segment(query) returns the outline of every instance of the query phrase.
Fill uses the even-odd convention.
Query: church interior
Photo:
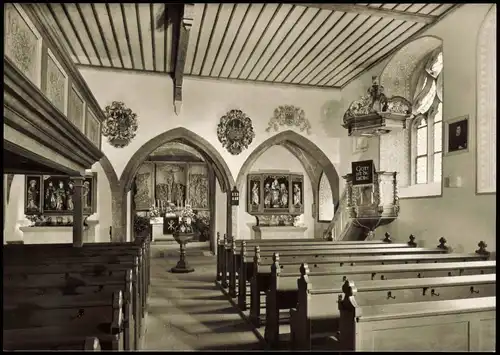
[[[496,3],[439,4],[267,3],[8,3],[4,4],[3,275],[3,351],[35,350],[118,351],[244,351],[496,351]]]

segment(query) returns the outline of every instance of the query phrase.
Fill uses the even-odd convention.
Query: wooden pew
[[[311,250],[335,250],[357,248],[355,249],[390,248],[402,248],[417,247],[413,236],[410,236],[410,241],[407,243],[390,243],[385,239],[376,243],[372,241],[340,241],[342,242],[333,241],[317,243],[301,243],[291,242],[283,244],[271,244],[269,243],[260,245],[255,243],[255,246],[259,246],[261,253],[268,252],[300,251]],[[240,271],[241,261],[241,255],[245,255],[248,246],[246,241],[242,241],[240,250],[237,249],[237,243],[233,239],[231,248],[227,254],[229,258],[228,268],[229,278],[229,293],[231,297],[236,297],[236,281]]]
[[[385,265],[349,266],[322,272],[309,272],[309,282],[313,285],[333,285],[340,284],[348,279],[355,282],[369,280],[387,280],[411,278],[421,278],[455,276],[486,274],[494,274],[496,270],[496,261],[473,261],[468,262],[429,263],[409,265],[403,264]],[[270,287],[266,294],[266,311],[265,336],[266,342],[271,348],[275,348],[279,342],[280,310],[289,310],[297,306],[298,298],[298,290],[297,279],[301,276],[300,272],[282,273],[279,264],[279,258],[277,254],[275,263],[271,266]]]
[[[385,233],[385,236],[383,240],[357,241],[334,241],[334,242],[323,239],[314,239],[310,238],[296,239],[275,239],[253,240],[237,240],[233,237],[231,241],[227,238],[226,233],[221,241],[220,234],[217,232],[217,271],[216,280],[221,282],[223,287],[228,287],[228,283],[227,272],[230,270],[233,257],[230,254],[233,249],[232,242],[236,242],[236,250],[239,251],[243,243],[250,247],[269,245],[270,246],[274,245],[278,246],[286,244],[287,245],[326,245],[334,243],[337,244],[357,244],[371,244],[375,245],[383,243],[393,243],[389,233]],[[233,265],[239,265],[239,257]]]
[[[368,352],[377,351],[390,351],[411,352],[415,351],[430,352],[468,352],[496,351],[495,325],[496,321],[496,297],[484,297],[471,299],[443,300],[413,303],[402,303],[382,305],[362,306],[358,303],[356,295],[346,294],[339,303],[341,340],[340,347],[342,351],[364,351]]]
[[[4,260],[10,263],[22,263],[22,260],[30,260],[34,254],[40,257],[58,256],[58,261],[60,260],[59,256],[69,252],[76,255],[84,255],[88,258],[95,256],[115,254],[125,255],[129,254],[136,255],[139,259],[138,269],[139,273],[138,280],[142,297],[141,298],[141,307],[142,316],[144,317],[150,281],[150,265],[149,256],[150,254],[149,239],[142,239],[138,242],[126,243],[93,243],[84,245],[82,248],[73,248],[71,244],[32,244],[25,248],[21,247],[4,249]]]
[[[138,348],[138,342],[140,331],[139,325],[140,317],[139,312],[134,313],[133,298],[132,268],[127,270],[115,270],[112,275],[95,275],[88,273],[56,273],[14,274],[4,275],[3,297],[4,301],[4,309],[14,309],[26,306],[41,309],[49,308],[59,304],[65,307],[77,307],[86,304],[93,305],[102,301],[102,295],[111,292],[123,292],[123,303],[122,307],[123,319],[123,348],[127,350]],[[131,339],[135,339],[132,349],[131,345]]]
[[[326,250],[285,251],[280,260],[282,268],[287,264],[309,262],[318,265],[323,261],[336,262],[341,266],[346,262],[353,264],[359,262],[363,262],[363,257],[374,257],[393,256],[399,261],[403,258],[412,255],[425,255],[430,256],[443,254],[447,252],[445,249],[435,248],[435,249],[411,247],[412,248],[381,248],[359,249],[354,247],[350,249]],[[241,271],[239,277],[239,289],[238,298],[239,304],[242,309],[246,309],[246,281],[250,280],[252,297],[252,302],[261,292],[265,292],[269,286],[270,267],[273,262],[273,253],[268,252],[260,253],[260,247],[256,246],[254,260],[251,264],[244,255],[242,259]],[[255,275],[262,280],[253,280]],[[391,259],[379,259],[383,262]],[[258,275],[262,269],[264,274]],[[372,259],[368,259],[369,264]],[[250,314],[255,314],[252,310]],[[256,324],[259,324],[256,318]]]
[[[51,259],[49,264],[39,264],[35,261],[26,265],[4,265],[3,275],[4,279],[4,297],[32,297],[42,294],[52,293],[61,296],[75,294],[89,294],[109,290],[122,290],[125,296],[124,307],[125,325],[132,329],[134,342],[133,349],[138,348],[142,328],[141,297],[138,285],[138,257],[111,264],[106,260],[106,256],[102,256],[99,260],[92,262],[84,256],[70,258],[56,259],[65,263],[58,263],[55,259]],[[125,347],[130,347],[128,333],[126,333],[124,339]],[[47,263],[47,259],[44,259],[43,263]],[[132,320],[131,313],[133,314],[133,325]]]
[[[437,300],[456,300],[460,299],[495,296],[496,290],[496,274],[474,275],[443,277],[384,280],[374,280],[360,281],[356,283],[356,290],[352,289],[354,284],[347,279],[342,286],[315,285],[310,282],[308,266],[304,264],[302,268],[302,277],[297,281],[299,289],[297,307],[290,310],[290,328],[292,348],[302,350],[310,350],[312,339],[333,336],[339,339],[342,335],[338,335],[339,325],[339,310],[335,305],[343,293],[349,295],[356,292],[356,301],[359,306],[422,302]]]
[[[479,261],[488,260],[489,254],[480,254],[477,250],[475,254],[460,254],[456,253],[434,254],[426,254],[370,255],[357,255],[355,249],[351,255],[329,258],[316,258],[310,259],[310,268],[318,272],[323,271],[327,271],[341,267],[348,266],[363,265],[406,264],[454,262]],[[251,273],[247,267],[247,275],[251,276],[250,289],[250,318],[255,326],[259,327],[261,324],[260,314],[261,302],[261,298],[270,287],[271,265],[270,260],[261,261],[257,252],[251,265]],[[282,272],[292,271],[293,272],[300,268],[301,263],[296,261],[283,260],[280,255],[280,268]],[[240,287],[240,293],[238,297],[239,302],[246,304],[246,287]]]
[[[56,299],[45,298],[44,307],[34,303],[21,305],[4,310],[3,321],[3,330],[4,350],[49,350],[55,347],[80,345],[87,337],[97,337],[101,345],[105,346],[109,350],[119,350],[123,349],[120,345],[120,336],[123,326],[123,315],[122,311],[123,301],[122,291],[104,293],[94,298],[93,302],[81,303],[77,305],[58,303]]]
[[[19,351],[23,350],[26,351],[38,351],[42,350],[59,351],[102,351],[98,337],[90,337],[80,336],[76,336],[66,337],[57,341],[55,344],[53,340],[45,339],[31,341],[30,339],[26,339],[22,344],[16,344],[4,340],[4,351],[10,351],[14,350]]]
[[[113,252],[119,249],[134,249],[139,248],[143,250],[138,253],[139,261],[139,269],[143,281],[141,285],[144,294],[148,294],[150,282],[150,257],[151,253],[150,246],[150,237],[141,237],[132,242],[91,243],[86,244],[81,248],[74,248],[77,253],[87,252],[89,250],[99,250],[103,253]],[[63,244],[35,244],[19,245],[4,247],[4,259],[7,260],[11,256],[15,258],[19,258],[18,253],[23,254],[29,252],[33,252],[39,254],[47,255],[60,252],[67,249],[73,249],[72,244],[65,243]],[[143,305],[143,313],[146,306],[146,298],[142,299]]]

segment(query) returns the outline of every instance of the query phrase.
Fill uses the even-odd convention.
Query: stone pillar
[[[74,204],[73,215],[73,247],[83,247],[83,228],[84,230],[83,221],[83,208],[84,204],[83,197],[83,191],[84,177],[79,176],[77,177],[70,177],[74,185],[74,189],[73,200]]]

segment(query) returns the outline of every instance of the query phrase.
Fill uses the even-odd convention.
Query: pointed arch
[[[127,208],[127,193],[131,190],[132,186],[133,180],[140,166],[153,151],[162,145],[169,142],[181,142],[193,148],[200,153],[203,157],[212,167],[219,182],[222,192],[227,193],[227,210],[226,233],[231,236],[232,218],[232,212],[230,203],[230,193],[232,188],[235,184],[231,171],[218,151],[205,139],[193,132],[183,127],[178,127],[162,133],[143,144],[133,155],[129,160],[119,180],[119,189],[113,197],[113,240],[123,240],[126,234]]]
[[[242,191],[247,175],[254,164],[260,156],[272,146],[277,145],[286,145],[288,143],[293,145],[299,148],[315,159],[317,164],[321,167],[329,182],[332,189],[332,194],[334,201],[338,201],[339,197],[339,176],[334,166],[324,152],[311,141],[305,137],[291,130],[287,130],[279,133],[269,138],[254,149],[243,164],[238,174],[236,185],[239,191]]]

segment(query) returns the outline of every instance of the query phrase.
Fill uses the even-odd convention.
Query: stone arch
[[[339,197],[339,176],[335,168],[328,157],[324,153],[324,152],[311,141],[305,137],[291,130],[287,130],[279,133],[269,138],[254,149],[243,164],[238,174],[236,185],[239,191],[243,189],[247,174],[249,173],[252,166],[261,155],[272,146],[277,145],[282,145],[286,147],[295,155],[293,151],[286,146],[290,144],[299,148],[308,155],[314,158],[317,164],[322,168],[330,183],[332,190],[332,195],[335,201],[338,201]],[[302,162],[302,158],[298,160]],[[315,185],[316,178],[313,183]]]
[[[105,174],[107,178],[109,185],[111,193],[111,211],[117,210],[120,201],[118,197],[120,192],[119,180],[115,170],[110,161],[108,157],[105,155],[98,161]],[[112,228],[112,233],[116,228],[120,228],[119,219],[114,217],[113,211],[112,214],[111,218]]]
[[[205,139],[193,132],[183,127],[179,127],[162,133],[143,144],[134,154],[129,160],[120,178],[117,196],[112,199],[118,200],[113,205],[113,221],[116,221],[117,228],[113,235],[113,239],[124,239],[126,230],[127,206],[127,193],[132,187],[133,180],[140,166],[151,153],[163,144],[174,141],[183,143],[197,150],[213,168],[221,189],[228,197],[226,233],[231,236],[231,218],[230,193],[232,188],[235,184],[231,171],[218,151]]]

